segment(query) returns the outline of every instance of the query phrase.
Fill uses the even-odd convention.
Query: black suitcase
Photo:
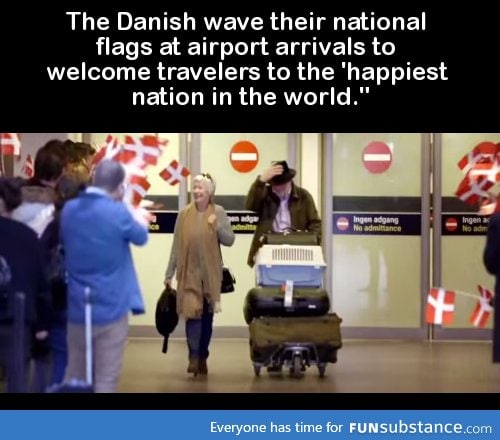
[[[244,315],[246,323],[250,324],[254,318],[263,317],[304,317],[321,316],[329,313],[330,303],[327,291],[321,288],[316,288],[298,287],[293,289],[292,301],[289,307],[285,307],[285,291],[280,287],[264,287],[260,286],[251,289],[247,294],[244,306]]]

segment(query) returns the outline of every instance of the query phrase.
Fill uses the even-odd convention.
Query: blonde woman
[[[193,180],[193,201],[178,214],[174,230],[174,239],[166,272],[165,285],[169,286],[175,272],[177,281],[177,312],[185,319],[189,361],[187,372],[195,375],[208,373],[207,361],[213,325],[213,314],[221,312],[220,291],[222,276],[222,263],[219,244],[232,247],[235,237],[229,219],[223,207],[214,203],[214,196],[216,187],[214,179],[207,172],[196,176]]]

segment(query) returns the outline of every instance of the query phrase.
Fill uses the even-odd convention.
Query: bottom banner
[[[219,439],[240,438],[244,439],[297,438],[311,439],[330,438],[334,434],[336,439],[378,436],[409,436],[413,438],[438,437],[455,438],[466,435],[478,438],[498,438],[500,419],[500,410],[456,410],[452,411],[438,410],[359,410],[311,411],[307,410],[287,411],[227,410],[223,411],[181,410],[128,410],[124,411],[104,410],[36,410],[5,410],[0,413],[3,436],[9,435],[18,440],[32,440],[46,435],[53,439],[86,439],[101,438],[127,440],[138,440],[142,438],[176,438]]]

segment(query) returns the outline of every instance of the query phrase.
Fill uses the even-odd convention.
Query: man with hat
[[[245,204],[246,209],[257,212],[259,216],[259,222],[251,246],[247,262],[250,267],[254,266],[255,256],[261,244],[261,236],[268,232],[283,232],[291,229],[296,230],[315,232],[318,237],[318,243],[321,239],[321,221],[312,196],[308,191],[294,184],[293,180],[296,174],[295,170],[288,167],[287,161],[274,161],[271,166],[263,171],[252,185],[247,196]]]

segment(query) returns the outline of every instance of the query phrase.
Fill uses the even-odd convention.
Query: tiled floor
[[[493,364],[491,360],[491,342],[456,342],[374,341],[344,340],[344,346],[338,351],[338,362],[327,366],[325,378],[320,378],[316,366],[308,367],[303,377],[298,378],[290,377],[288,370],[271,375],[263,368],[260,377],[256,377],[250,357],[248,339],[221,339],[212,341],[211,354],[208,362],[209,372],[207,377],[194,377],[186,373],[187,361],[187,346],[183,339],[170,339],[168,354],[161,353],[162,340],[131,338],[127,344],[119,392],[172,393],[251,393],[268,392],[291,393],[332,392],[349,393],[451,393],[460,392],[495,393],[500,392],[500,364]]]

